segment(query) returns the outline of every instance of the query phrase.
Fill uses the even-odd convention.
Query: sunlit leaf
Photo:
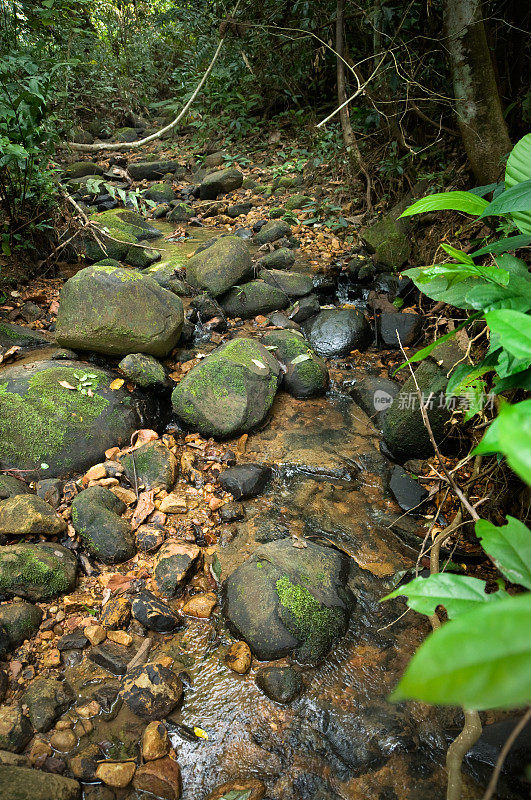
[[[524,523],[511,516],[507,516],[508,523],[503,526],[497,526],[486,520],[480,520],[476,523],[475,531],[481,542],[483,548],[493,560],[498,568],[509,581],[522,585],[531,591],[531,531]]]
[[[503,590],[489,594],[485,594],[485,582],[477,578],[446,573],[440,573],[426,578],[418,577],[407,584],[399,587],[382,599],[386,600],[400,596],[407,596],[407,606],[418,612],[429,616],[433,614],[439,605],[444,606],[450,619],[473,610],[484,603],[497,602],[509,595]]]

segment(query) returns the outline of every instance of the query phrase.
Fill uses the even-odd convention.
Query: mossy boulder
[[[234,168],[228,168],[207,174],[200,186],[200,199],[205,200],[215,200],[218,196],[235,190],[241,187],[243,182],[243,174],[238,170]]]
[[[17,596],[36,602],[50,599],[70,591],[75,587],[77,572],[77,560],[72,552],[58,544],[46,543],[7,545],[0,548],[0,596],[10,597]]]
[[[0,468],[31,470],[33,475],[44,477],[64,476],[81,471],[98,462],[108,447],[128,441],[133,431],[142,426],[147,404],[140,394],[130,394],[126,389],[110,390],[110,385],[116,376],[112,372],[78,362],[44,360],[22,365],[7,366],[0,372]],[[65,383],[75,388],[66,388]]]
[[[164,202],[168,203],[175,199],[175,193],[171,185],[171,184],[160,182],[151,185],[144,194],[147,199],[159,203]]]
[[[129,127],[123,127],[116,130],[114,136],[115,140],[119,142],[129,143],[137,141],[138,137],[138,133],[135,128]]]
[[[105,267],[87,267],[68,280],[61,290],[59,311],[57,319],[56,337],[59,344],[76,349],[100,352],[105,354],[122,356],[132,352],[142,352],[157,356],[166,356],[178,342],[184,320],[183,305],[178,297],[162,288],[147,274],[123,268]]]
[[[279,248],[267,254],[257,262],[256,267],[259,269],[274,269],[285,270],[290,268],[295,263],[295,254],[293,250],[288,248]]]
[[[252,339],[237,338],[218,348],[189,372],[173,391],[172,404],[177,417],[189,428],[199,431],[205,435],[225,437],[250,431],[264,420],[272,405],[280,378],[280,368],[277,360],[260,344]]]
[[[252,263],[248,246],[237,236],[222,236],[207,248],[197,252],[189,259],[186,270],[187,281],[194,287],[208,292],[211,296],[215,297],[225,292],[244,278],[251,271]]]
[[[147,180],[158,180],[168,173],[173,173],[181,167],[177,161],[169,160],[155,160],[149,161],[145,160],[129,164],[127,168],[129,174],[134,181]]]
[[[290,298],[295,298],[304,296],[312,292],[313,288],[313,284],[312,277],[303,273],[293,272],[277,269],[263,269],[259,272],[258,277],[270,285],[279,289],[283,292]]]
[[[42,333],[33,330],[29,328],[0,320],[0,347],[4,347],[9,348],[15,346],[23,348],[37,348],[50,346],[50,339],[46,338]]]
[[[289,198],[285,203],[285,208],[290,211],[301,209],[303,209],[307,207],[314,202],[312,197],[302,194],[295,194]]]
[[[120,262],[118,260],[110,258],[106,258],[108,259],[103,259],[94,264],[93,266],[105,266],[120,267],[122,266]]]
[[[280,362],[285,370],[283,380],[283,384],[288,392],[297,398],[302,399],[322,394],[326,391],[329,381],[329,374],[325,362],[310,347],[302,335],[293,330],[280,330],[269,333],[261,341]]]
[[[0,605],[0,626],[7,634],[10,649],[14,649],[21,645],[26,639],[30,639],[39,628],[42,620],[43,614],[42,610],[31,603],[21,600],[14,602]]]
[[[97,164],[91,161],[77,161],[66,166],[62,174],[63,179],[72,179],[81,178],[87,176],[102,176],[104,172],[103,168]]]
[[[118,230],[125,234],[132,236],[136,240],[153,240],[161,237],[162,233],[148,222],[141,214],[127,209],[115,209],[92,215],[91,220],[103,228],[110,228]]]
[[[224,611],[233,630],[248,643],[256,657],[261,660],[274,660],[291,654],[301,663],[317,663],[328,653],[336,639],[345,633],[355,600],[347,586],[349,559],[338,551],[309,542],[305,548],[294,548],[290,539],[281,539],[262,546],[229,576],[224,585],[225,602]]]
[[[306,321],[303,326],[304,333],[314,350],[323,357],[328,358],[348,355],[350,351],[364,349],[368,344],[371,338],[370,328],[364,316],[360,311],[351,308],[326,309]]]
[[[82,792],[80,784],[76,781],[62,776],[39,770],[14,766],[0,766],[0,795],[3,800],[39,800],[80,800]]]
[[[30,494],[31,490],[27,484],[22,480],[9,475],[0,474],[0,501],[21,494]]]
[[[143,270],[147,268],[161,260],[161,253],[152,247],[146,246],[140,246],[140,243],[130,247],[124,259],[125,263],[129,265]]]
[[[54,679],[38,678],[28,687],[23,696],[23,702],[28,707],[30,719],[35,729],[39,732],[45,732],[49,730],[57,718],[66,711],[74,699],[74,694],[69,684]]]
[[[384,218],[363,231],[362,236],[363,240],[370,252],[374,254],[374,259],[380,263],[395,268],[402,266],[409,258],[411,254],[411,241],[409,236],[403,232],[399,223],[391,218]]]
[[[143,484],[146,489],[162,489],[169,491],[174,485],[178,476],[178,463],[176,458],[166,445],[158,439],[147,443],[122,457],[121,461],[130,482],[134,487],[136,481],[139,487]]]
[[[143,388],[147,388],[165,384],[167,379],[166,374],[166,370],[160,362],[152,356],[141,353],[128,354],[119,364],[118,367],[128,380]]]
[[[188,204],[184,203],[179,203],[173,207],[167,216],[168,221],[173,223],[177,223],[188,222],[194,215],[194,211]]]
[[[267,223],[261,229],[255,236],[255,240],[258,245],[263,245],[291,235],[291,226],[283,220],[279,219],[280,220],[273,220]]]
[[[24,536],[33,535],[58,536],[66,530],[66,523],[45,500],[35,494],[18,494],[0,502],[0,533],[9,536]]]
[[[77,495],[72,504],[72,522],[76,531],[79,535],[86,550],[99,560],[106,564],[122,563],[133,557],[136,551],[135,543],[130,524],[120,516],[126,509],[126,505],[114,494],[107,488],[99,486],[92,486]]]
[[[281,289],[263,280],[255,280],[239,286],[235,286],[220,298],[220,304],[227,316],[232,318],[237,317],[244,319],[252,318],[259,314],[267,314],[273,311],[285,308],[289,305],[289,298]]]

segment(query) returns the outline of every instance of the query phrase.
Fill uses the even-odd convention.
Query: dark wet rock
[[[141,525],[135,532],[136,547],[140,552],[149,553],[154,552],[161,546],[165,539],[164,530],[154,525]]]
[[[263,226],[255,236],[255,240],[258,245],[263,245],[291,235],[291,226],[286,222],[282,220],[272,220]]]
[[[33,730],[32,725],[28,717],[24,716],[20,704],[0,707],[0,749],[13,753],[21,753],[30,740],[33,734]],[[0,788],[1,786],[1,771],[4,767],[0,767]],[[0,794],[2,798],[5,796]]]
[[[200,200],[215,200],[220,195],[228,193],[240,188],[243,182],[243,175],[239,170],[233,168],[229,168],[211,173],[206,176],[199,187]]]
[[[176,223],[188,222],[194,215],[194,210],[187,204],[181,202],[174,206],[169,213],[167,218],[169,222]]]
[[[9,366],[2,370],[2,381],[8,384],[0,395],[0,465],[4,468],[11,468],[40,471],[42,477],[59,476],[82,471],[100,460],[103,452],[111,446],[128,441],[135,430],[141,427],[143,406],[139,395],[133,395],[124,388],[114,391],[109,388],[116,375],[109,371],[75,362],[36,361],[31,364]],[[61,382],[77,387],[83,387],[77,376],[81,376],[93,393],[92,397],[64,387]]]
[[[258,515],[249,520],[249,528],[251,528],[256,541],[263,544],[290,537],[290,530],[288,525],[283,519],[276,519],[270,515]]]
[[[127,167],[129,174],[135,181],[146,180],[158,180],[168,173],[173,173],[181,167],[177,161],[165,160],[153,161],[141,161],[129,164]]]
[[[77,161],[66,166],[62,174],[63,179],[80,178],[86,176],[102,176],[104,172],[103,168],[94,162],[88,161]]]
[[[310,294],[313,288],[313,284],[311,276],[296,272],[289,272],[284,270],[272,269],[263,269],[259,272],[258,277],[275,288],[279,289],[291,298],[295,298]]]
[[[72,590],[76,586],[77,562],[71,551],[57,544],[45,543],[37,544],[22,544],[3,546],[0,550],[0,596],[19,596],[32,601],[47,600]]]
[[[0,605],[0,626],[7,634],[9,641],[10,649],[14,649],[23,643],[26,639],[30,639],[38,629],[41,623],[43,614],[42,610],[36,606],[28,602],[21,601]]]
[[[256,496],[262,492],[267,484],[271,476],[271,468],[262,464],[256,464],[248,463],[232,467],[221,473],[219,482],[224,491],[228,492],[233,495],[235,500],[247,499]]]
[[[280,667],[270,666],[259,669],[256,676],[256,682],[259,688],[271,699],[282,704],[287,704],[293,701],[300,693],[303,687],[303,683],[302,678],[299,672],[290,667]]]
[[[35,769],[15,766],[0,766],[0,795],[3,800],[81,800],[81,786],[77,781],[55,774]]]
[[[34,728],[39,732],[45,732],[51,729],[56,719],[66,711],[74,699],[74,694],[69,684],[54,679],[38,678],[27,688],[22,699],[24,704],[28,707],[28,714]]]
[[[232,218],[237,218],[238,216],[247,215],[250,211],[252,207],[251,203],[247,201],[243,201],[230,206],[229,206],[227,210],[227,215]]]
[[[0,669],[0,702],[2,702],[6,696],[9,686],[9,680],[6,673]]]
[[[135,619],[150,630],[162,633],[169,633],[181,626],[181,620],[167,604],[158,599],[155,595],[148,591],[144,591],[134,598],[132,605],[132,614]]]
[[[287,270],[295,263],[295,255],[292,249],[286,248],[279,248],[262,257],[256,264],[257,269],[270,269]]]
[[[252,265],[251,258],[248,246],[239,238],[234,236],[222,236],[204,250],[198,251],[189,259],[186,269],[187,281],[194,287],[208,292],[211,296],[215,297],[225,292],[238,283],[250,272]]]
[[[427,458],[433,455],[433,448],[426,428],[423,422],[414,378],[410,377],[403,385],[385,416],[383,431],[385,444],[393,456],[400,462],[413,458]],[[433,397],[432,407],[427,409],[428,416],[436,442],[440,446],[443,442],[447,433],[446,426],[451,414],[449,409],[439,399],[444,396],[447,383],[447,370],[438,365],[433,358],[427,357],[415,371],[415,377],[424,398]]]
[[[181,771],[179,765],[173,758],[167,756],[150,761],[144,764],[137,769],[133,780],[133,786],[137,791],[150,793],[150,796],[155,796],[163,800],[180,800],[182,788]]]
[[[155,263],[161,260],[161,254],[156,250],[148,246],[147,243],[138,243],[143,244],[147,246],[132,245],[127,252],[124,258],[124,260],[128,265],[142,270],[146,269]]]
[[[25,482],[13,476],[0,474],[0,501],[17,495],[26,494],[30,494],[31,490]]]
[[[146,191],[144,195],[147,199],[159,203],[164,202],[169,203],[170,201],[175,199],[175,193],[171,185],[166,183],[153,183]]]
[[[16,346],[23,348],[33,348],[46,347],[50,346],[51,340],[38,331],[34,331],[29,328],[0,320],[0,347],[10,348]]]
[[[133,668],[126,674],[120,695],[133,713],[147,720],[162,720],[177,706],[183,693],[183,687],[180,678],[170,669],[161,665],[148,663],[148,664]]]
[[[170,539],[164,543],[158,552],[154,563],[153,576],[155,585],[158,592],[165,597],[174,597],[186,581],[192,568],[199,558],[201,552],[199,546],[178,540]]]
[[[198,317],[201,322],[206,322],[215,317],[219,317],[225,321],[225,314],[218,302],[207,294],[202,294],[192,299],[190,306],[196,312]]]
[[[226,601],[224,609],[230,624],[250,646],[259,660],[273,660],[292,653],[301,663],[316,663],[325,656],[336,638],[344,634],[354,603],[354,598],[346,586],[348,571],[348,559],[340,552],[308,542],[306,548],[294,548],[291,540],[279,540],[262,546],[226,580],[224,585]]]
[[[58,343],[75,349],[90,350],[110,355],[126,355],[132,352],[147,353],[156,356],[165,356],[177,344],[184,320],[182,301],[173,294],[163,289],[147,274],[126,269],[109,267],[88,267],[81,270],[64,284],[61,292],[56,334]]]
[[[166,381],[166,371],[162,364],[152,356],[141,353],[128,354],[119,364],[118,368],[122,371],[126,378],[141,387],[145,388],[164,384]]]
[[[481,736],[468,752],[465,758],[465,770],[471,773],[476,780],[482,784],[487,783],[502,749],[521,717],[514,716],[491,724],[484,725]],[[506,786],[519,794],[523,798],[528,796],[529,784],[525,769],[531,762],[531,724],[529,721],[512,745],[503,764],[501,775],[497,790],[500,798],[505,796]],[[458,732],[451,732],[450,738],[454,740]]]
[[[305,339],[297,331],[282,330],[272,332],[263,337],[262,342],[279,361],[284,366],[283,384],[287,391],[295,397],[302,399],[324,393],[328,386],[329,379],[328,370],[325,363],[308,345]]]
[[[38,496],[55,509],[57,509],[61,502],[64,486],[64,481],[56,478],[51,478],[38,481],[36,485],[36,491]]]
[[[175,413],[186,426],[209,436],[227,436],[250,431],[264,420],[271,407],[278,386],[280,375],[280,365],[261,344],[252,339],[240,338],[232,340],[218,348],[189,372],[173,391],[172,402]]]
[[[419,513],[423,512],[418,509],[420,505],[428,496],[428,492],[408,473],[400,466],[397,465],[393,469],[390,480],[389,487],[400,508],[406,512],[415,509]]]
[[[300,325],[293,321],[288,318],[285,313],[279,312],[274,312],[269,315],[268,321],[270,325],[283,329],[296,330],[300,330]]]
[[[230,523],[244,519],[245,515],[245,510],[243,504],[236,502],[230,502],[218,509],[221,521],[225,523]]]
[[[96,664],[102,667],[114,675],[125,675],[127,670],[127,666],[133,656],[129,648],[106,640],[102,644],[92,647],[87,657]]]
[[[422,327],[422,319],[419,315],[404,313],[383,313],[380,318],[379,323],[379,333],[382,343],[389,347],[400,347],[400,342],[403,347],[408,347],[414,344],[419,337]]]
[[[80,631],[76,631],[73,633],[63,635],[57,642],[57,647],[61,652],[71,650],[81,650],[88,645],[88,640]]]
[[[178,462],[172,452],[159,440],[146,443],[123,457],[121,461],[131,485],[135,487],[135,476],[138,487],[142,485],[147,489],[164,489],[168,492],[174,486],[178,475]]]
[[[11,649],[11,642],[7,632],[4,627],[0,624],[0,659],[4,659],[7,655]]]
[[[135,128],[129,127],[128,126],[117,129],[114,134],[114,138],[119,142],[131,143],[137,141],[138,137],[138,134]]]
[[[248,319],[261,314],[268,314],[275,310],[286,308],[289,303],[288,296],[280,289],[262,280],[254,280],[231,289],[220,298],[220,303],[227,316],[232,318],[237,317]]]
[[[121,563],[133,557],[136,551],[130,523],[120,517],[126,508],[125,504],[107,488],[99,486],[92,486],[77,495],[72,504],[72,522],[83,543],[86,550],[99,560],[106,564],[112,564]]]
[[[349,390],[349,394],[370,418],[375,420],[376,424],[381,428],[387,411],[393,403],[394,399],[400,390],[400,384],[394,381],[379,377],[367,376],[357,383]]]
[[[0,534],[11,536],[25,536],[32,535],[57,536],[66,530],[66,523],[45,500],[35,494],[19,494],[0,502]]]
[[[290,320],[291,320],[299,326],[305,321],[315,317],[320,311],[320,303],[318,298],[315,294],[311,293],[299,299],[289,307],[286,313]]]
[[[311,345],[319,355],[327,358],[347,355],[351,351],[355,349],[360,350],[367,346],[371,337],[370,328],[362,313],[354,309],[327,309],[322,311],[316,316],[307,321],[303,327],[306,336]]]

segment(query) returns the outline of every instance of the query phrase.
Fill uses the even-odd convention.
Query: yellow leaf
[[[118,378],[114,380],[111,383],[109,388],[114,391],[119,389],[123,386],[125,381],[122,379]]]
[[[202,729],[196,726],[194,726],[193,730],[196,737],[208,740],[208,734]]]

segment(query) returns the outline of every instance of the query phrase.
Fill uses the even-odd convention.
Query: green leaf
[[[480,520],[476,523],[475,530],[483,548],[492,559],[502,574],[510,581],[531,590],[531,532],[525,524],[517,519],[507,515],[508,523],[504,526],[498,527],[486,520]]]
[[[508,190],[517,184],[531,180],[531,133],[528,133],[515,145],[509,156],[506,167],[505,176],[505,185]],[[531,211],[517,211],[511,216],[514,222],[522,234],[531,234]]]
[[[485,246],[469,255],[474,258],[491,253],[503,253],[516,250],[528,246],[531,242],[531,235],[521,234],[523,235],[515,235],[504,238]]]
[[[436,210],[456,210],[479,216],[488,205],[487,201],[469,192],[459,191],[451,191],[430,195],[417,201],[407,208],[400,216],[403,217],[419,213],[423,213]]]
[[[452,338],[459,331],[468,325],[472,321],[480,317],[480,312],[472,315],[454,329],[420,350],[395,370],[393,374],[412,363],[420,361],[427,357],[439,344]]]
[[[505,456],[510,467],[517,474],[527,483],[531,485],[531,399],[511,405],[507,403],[502,406],[498,415],[488,429],[482,440],[474,450],[472,454],[485,454],[500,452]]]
[[[407,606],[420,613],[429,616],[433,614],[437,606],[441,605],[445,607],[450,619],[473,610],[480,605],[491,602],[498,602],[509,595],[503,590],[489,594],[485,594],[485,582],[476,578],[445,573],[440,573],[426,578],[418,577],[407,584],[398,588],[382,599],[386,600],[400,596],[407,596]]]
[[[441,243],[441,247],[453,258],[461,263],[473,266],[475,266],[472,257],[463,251],[455,248],[447,244]]]
[[[507,309],[497,309],[486,314],[486,320],[491,330],[499,337],[499,341],[504,348],[517,358],[522,359],[531,359],[531,317],[519,311]]]
[[[528,180],[518,183],[504,191],[485,208],[480,217],[493,216],[498,216],[519,211],[531,211],[531,180]]]
[[[235,789],[229,791],[220,798],[220,800],[247,800],[251,797],[252,789],[244,790],[239,790]]]
[[[531,702],[531,593],[525,593],[493,603],[488,603],[444,625],[429,636],[415,654],[391,699],[395,701],[415,699],[432,704],[445,705],[460,705],[468,709],[484,710],[490,708],[524,706]]]

